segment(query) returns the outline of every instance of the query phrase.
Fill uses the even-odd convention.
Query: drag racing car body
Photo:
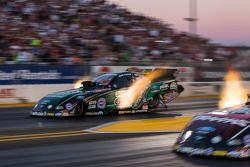
[[[126,92],[138,77],[138,74],[133,72],[110,73],[99,76],[95,80],[82,82],[82,87],[75,89],[58,92],[53,93],[49,94],[40,100],[33,109],[30,114],[32,116],[54,116],[58,117],[69,116],[96,115],[105,115],[114,113],[121,114],[148,112],[152,109],[157,107],[161,103],[166,104],[173,100],[182,92],[184,88],[180,84],[179,86],[175,78],[174,74],[176,70],[168,70],[164,77],[158,79],[150,82],[146,89],[141,92],[141,96],[134,101],[131,105],[124,108],[120,108],[119,105],[120,101],[119,96],[122,92]]]
[[[174,151],[191,155],[211,156],[220,157],[245,158],[250,157],[250,104],[245,104],[247,105],[242,105],[224,109],[196,116],[193,119],[187,126],[180,135],[176,142],[174,146]]]

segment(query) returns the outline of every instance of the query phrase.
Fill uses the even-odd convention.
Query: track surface
[[[133,115],[113,116],[95,117],[60,119],[31,118],[27,115],[31,108],[0,108],[0,166],[6,167],[13,166],[19,166],[23,167],[34,166],[58,166],[62,167],[67,166],[71,167],[74,166],[105,167],[116,166],[180,166],[205,166],[212,167],[227,166],[249,167],[250,160],[232,160],[230,161],[222,159],[208,159],[197,157],[188,157],[172,153],[171,148],[178,134],[157,133],[153,134],[90,134],[82,130],[113,121],[118,121],[132,119],[140,119],[155,118],[185,115],[192,115],[213,110],[209,109],[180,110],[176,111]]]

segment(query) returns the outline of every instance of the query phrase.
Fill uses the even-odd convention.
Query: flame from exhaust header
[[[118,99],[119,103],[118,104],[118,108],[121,109],[129,108],[130,107],[139,100],[140,100],[140,98],[147,89],[153,80],[158,78],[159,77],[164,74],[163,70],[156,70],[144,75],[143,75],[137,78],[134,82],[127,90],[121,91],[119,92]]]
[[[247,90],[244,88],[241,82],[240,73],[234,70],[230,70],[226,76],[225,75],[224,79],[226,83],[221,95],[221,99],[219,103],[219,107],[220,109],[234,106],[242,104],[247,102],[248,98]]]

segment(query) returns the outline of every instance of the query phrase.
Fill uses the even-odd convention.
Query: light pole
[[[189,16],[188,18],[184,18],[185,21],[189,22],[189,33],[194,34],[198,33],[197,32],[197,20],[198,22],[197,13],[197,0],[189,0]]]

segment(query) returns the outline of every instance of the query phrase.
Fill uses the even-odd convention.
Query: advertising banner
[[[63,84],[72,83],[74,82],[83,76],[88,75],[89,75],[91,69],[87,66],[65,65],[1,65],[0,68],[0,85],[12,85],[33,84]]]
[[[195,68],[194,77],[194,81],[201,82],[215,82],[222,81],[224,80],[224,76],[228,73],[227,72],[226,68],[222,67],[197,67]],[[250,81],[250,68],[236,68],[236,70],[240,73],[242,80],[246,81]]]

